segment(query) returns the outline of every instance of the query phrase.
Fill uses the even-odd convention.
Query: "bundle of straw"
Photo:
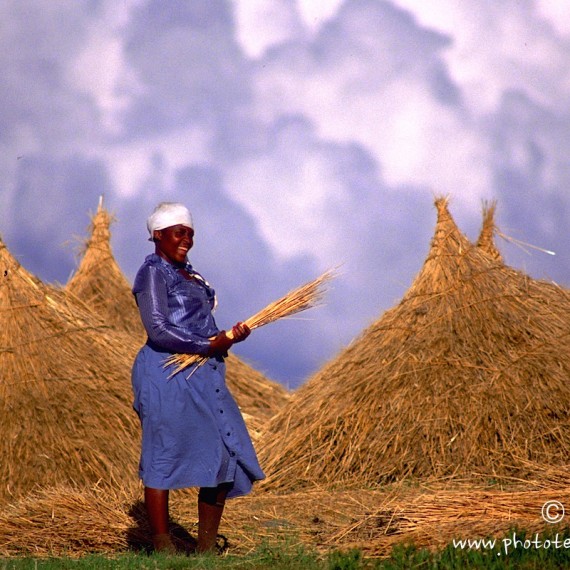
[[[324,285],[330,281],[335,275],[335,269],[327,271],[317,278],[291,291],[284,296],[271,303],[244,322],[252,330],[283,318],[291,316],[319,304],[325,292]],[[165,367],[173,365],[175,367],[169,378],[190,366],[197,364],[190,375],[200,366],[206,362],[209,358],[196,354],[174,354],[165,360]],[[228,330],[225,334],[232,339],[232,331]]]

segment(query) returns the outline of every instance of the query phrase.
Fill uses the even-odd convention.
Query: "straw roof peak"
[[[434,201],[437,212],[437,220],[429,252],[423,266],[405,296],[404,300],[415,298],[421,303],[427,298],[458,290],[462,283],[469,283],[473,274],[481,270],[481,265],[488,265],[488,258],[482,251],[478,250],[460,230],[456,224],[450,212],[448,199],[439,197]]]
[[[83,257],[76,272],[66,285],[66,290],[87,303],[97,313],[105,318],[109,324],[117,329],[135,335],[139,338],[144,338],[144,331],[131,290],[130,284],[120,268],[114,257],[110,242],[111,237],[110,226],[116,219],[103,205],[102,196],[99,201],[97,212],[92,218],[89,228],[89,237],[86,241],[86,245]]]
[[[497,227],[495,221],[496,205],[496,201],[494,200],[490,202],[484,201],[482,207],[482,216],[483,218],[481,230],[476,244],[479,248],[487,253],[497,261],[503,262],[503,258],[496,246],[494,238],[497,232]]]
[[[91,238],[88,243],[103,243],[109,246],[110,251],[110,240],[111,236],[110,229],[111,224],[116,221],[115,216],[111,214],[103,207],[102,198],[99,203],[97,212],[93,218],[91,228]]]
[[[469,240],[459,229],[451,215],[449,209],[449,201],[447,197],[438,197],[434,201],[437,212],[437,221],[434,234],[431,245],[431,249],[429,257],[435,257],[460,254],[470,247]]]
[[[96,213],[91,216],[91,222],[88,229],[89,236],[85,242],[85,249],[84,256],[90,248],[92,248],[100,250],[99,255],[104,255],[109,258],[113,256],[110,243],[111,237],[111,233],[110,228],[112,224],[116,222],[116,217],[105,208],[103,204],[103,196],[100,196]]]

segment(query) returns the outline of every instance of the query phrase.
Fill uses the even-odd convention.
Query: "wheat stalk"
[[[317,278],[293,290],[270,304],[243,322],[252,330],[283,318],[288,317],[318,305],[322,300],[325,290],[325,285],[335,276],[336,270],[332,269],[327,271]],[[165,368],[171,365],[175,367],[169,378],[190,366],[196,364],[196,366],[190,375],[208,360],[208,357],[196,354],[174,354],[165,360]],[[225,334],[232,339],[232,331],[228,330]]]

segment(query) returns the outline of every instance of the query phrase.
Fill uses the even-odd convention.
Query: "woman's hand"
[[[214,337],[210,339],[210,344],[208,356],[218,357],[217,356],[227,357],[229,348],[233,345],[233,339],[229,337],[226,333],[226,331],[222,330]]]
[[[231,335],[233,338],[234,343],[241,342],[247,338],[251,334],[251,330],[248,325],[243,322],[239,322],[232,328]]]
[[[210,347],[209,356],[219,356],[226,357],[229,349],[234,343],[241,342],[247,338],[251,332],[250,328],[243,322],[238,322],[231,330],[228,334],[224,330],[210,340]]]

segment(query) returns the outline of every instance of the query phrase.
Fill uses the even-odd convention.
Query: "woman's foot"
[[[172,539],[168,533],[158,534],[152,536],[152,541],[155,552],[159,552],[167,554],[176,554],[176,548]]]

